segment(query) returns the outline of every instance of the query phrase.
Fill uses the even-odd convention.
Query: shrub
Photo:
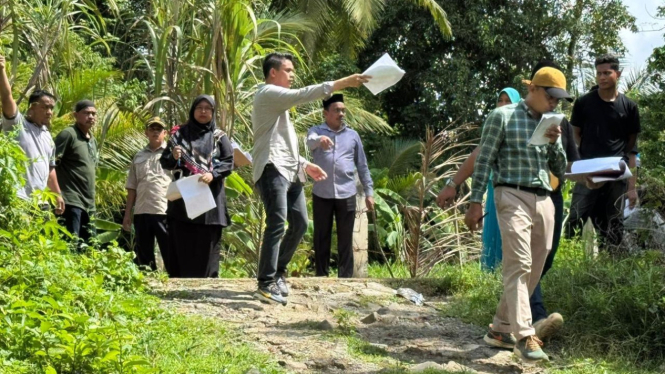
[[[246,345],[233,342],[235,335],[213,321],[170,313],[159,307],[159,299],[147,294],[143,275],[132,262],[133,254],[126,252],[113,243],[102,250],[94,246],[81,254],[75,253],[66,238],[70,235],[59,225],[53,213],[41,211],[37,205],[20,200],[8,193],[0,218],[0,374],[67,373],[91,374],[106,373],[218,373],[221,367],[225,373],[244,373],[249,367],[258,367],[268,374],[280,371],[267,357],[252,352]],[[20,175],[24,172],[22,152],[9,136],[0,132],[0,160],[5,162],[0,169],[0,191],[11,191],[16,188],[15,178],[3,178],[7,175]],[[53,198],[53,194],[46,192],[42,196]]]
[[[545,304],[551,312],[560,312],[565,318],[564,330],[553,343],[565,352],[573,352],[575,357],[587,356],[622,360],[637,363],[642,367],[656,367],[665,360],[665,258],[661,252],[642,252],[626,258],[617,259],[601,254],[597,259],[586,257],[581,242],[562,240],[554,265],[543,280],[542,287]],[[480,270],[478,264],[468,263],[462,267],[447,265],[436,268],[432,275],[438,288],[453,296],[452,301],[444,307],[443,314],[485,327],[491,323],[502,289],[500,272],[488,273]]]

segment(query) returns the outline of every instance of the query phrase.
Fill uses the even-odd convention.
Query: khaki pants
[[[493,325],[495,331],[514,334],[517,340],[535,334],[532,323],[529,299],[539,281],[548,254],[551,249],[554,227],[554,206],[549,196],[542,196],[508,187],[496,187],[495,192],[495,200],[502,241],[503,265],[503,282],[504,290],[494,318]]]

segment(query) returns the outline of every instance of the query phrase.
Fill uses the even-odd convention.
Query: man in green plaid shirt
[[[542,343],[538,338],[532,325],[529,297],[537,285],[548,254],[551,248],[554,228],[554,207],[549,195],[553,189],[550,183],[550,172],[561,180],[566,168],[566,155],[560,140],[561,130],[558,125],[551,126],[545,133],[550,143],[542,146],[527,145],[543,114],[554,110],[561,99],[571,99],[566,90],[566,79],[562,72],[554,68],[544,67],[536,73],[529,85],[527,97],[518,103],[501,107],[493,111],[485,121],[480,142],[480,152],[475,164],[469,210],[464,221],[472,231],[482,227],[482,203],[491,169],[494,173],[495,199],[503,247],[503,281],[504,291],[489,332],[484,339],[490,345],[513,349],[517,356],[529,361],[548,360],[547,356],[541,349]]]

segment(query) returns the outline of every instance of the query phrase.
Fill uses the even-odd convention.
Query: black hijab
[[[214,130],[216,129],[215,116],[215,101],[210,95],[201,95],[195,98],[190,109],[188,122],[183,126],[179,130],[182,135],[183,140],[187,142],[191,148],[189,151],[192,156],[195,156],[196,161],[202,163],[201,161],[205,160],[209,162],[211,160],[215,145],[214,138]],[[211,122],[206,123],[199,123],[194,116],[195,109],[202,101],[206,101],[211,105],[213,109]]]

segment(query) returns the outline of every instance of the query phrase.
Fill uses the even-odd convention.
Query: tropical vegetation
[[[348,123],[362,134],[376,189],[377,210],[370,218],[370,268],[390,264],[401,277],[443,276],[439,269],[451,265],[466,269],[477,267],[478,237],[467,231],[461,221],[468,186],[461,187],[459,203],[446,211],[436,207],[433,200],[448,176],[452,175],[477,141],[479,125],[494,105],[496,92],[507,85],[525,91],[521,82],[540,58],[558,61],[578,95],[593,86],[593,58],[600,53],[625,53],[619,30],[637,31],[635,20],[622,0],[546,0],[535,2],[512,0],[338,0],[0,0],[0,53],[8,59],[8,73],[19,108],[25,112],[28,94],[39,87],[54,92],[58,99],[51,130],[53,135],[72,123],[71,107],[83,97],[95,100],[100,114],[95,131],[101,153],[97,174],[98,245],[107,250],[72,257],[56,219],[15,198],[15,186],[21,183],[26,160],[10,136],[0,135],[0,362],[12,372],[175,372],[188,362],[154,361],[170,348],[159,344],[174,330],[187,334],[188,327],[220,329],[212,323],[187,320],[159,309],[157,300],[145,295],[145,278],[131,263],[132,234],[120,231],[126,195],[124,187],[128,167],[134,154],[145,145],[142,123],[150,116],[159,115],[172,126],[185,122],[191,100],[201,92],[213,95],[217,103],[216,122],[243,150],[252,148],[251,103],[257,85],[262,82],[261,59],[271,51],[285,51],[295,55],[299,87],[361,71],[387,51],[407,73],[397,86],[375,97],[363,88],[347,92]],[[623,89],[640,104],[643,131],[640,140],[642,166],[639,176],[645,206],[665,216],[664,126],[665,46],[656,48],[645,70],[622,78]],[[239,168],[225,181],[233,224],[224,234],[223,276],[248,277],[255,276],[265,212],[251,184],[251,169]],[[641,276],[646,264],[662,267],[662,258],[645,255],[632,262],[608,265],[608,270],[634,272],[636,286],[617,293],[620,298],[631,292],[650,292]],[[292,109],[291,114],[301,139],[309,127],[322,121],[318,102]],[[588,283],[609,273],[593,273],[588,261],[579,259],[579,266],[553,275],[571,288],[573,278]],[[292,275],[311,275],[311,226],[290,267]],[[644,317],[662,317],[663,303],[649,293],[636,307]],[[261,356],[240,347],[243,362],[228,372],[239,372],[255,359],[262,370],[277,370]],[[639,344],[654,339],[661,350],[663,342],[638,320],[630,321],[632,332],[644,331]],[[649,270],[650,279],[662,296],[662,272]],[[225,347],[205,346],[212,358],[229,356]],[[469,291],[462,284],[475,284],[467,277],[450,286],[450,291]],[[592,295],[598,298],[612,286],[620,287],[631,280],[623,278]],[[469,308],[455,310],[473,322],[481,322]],[[658,355],[637,350],[633,356],[653,360]],[[616,305],[601,304],[603,313],[617,313]],[[490,282],[476,271],[468,271],[481,282]],[[592,308],[567,301],[567,307]],[[612,347],[592,344],[598,351]],[[580,320],[593,322],[592,313]],[[589,343],[591,335],[578,338]],[[48,191],[41,197],[54,198]]]

